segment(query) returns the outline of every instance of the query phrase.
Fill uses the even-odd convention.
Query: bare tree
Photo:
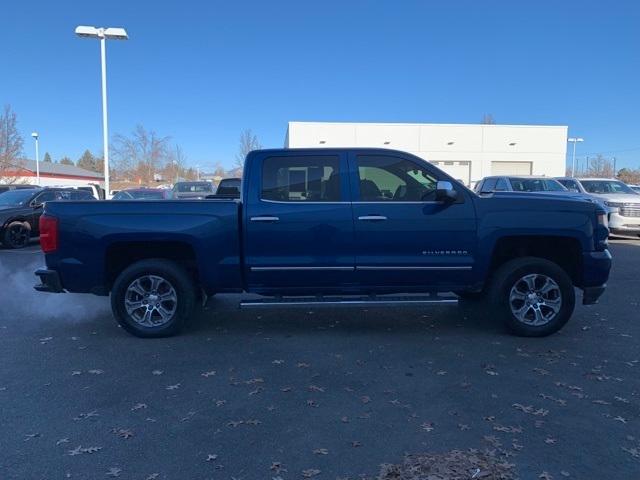
[[[490,114],[484,114],[481,119],[481,124],[494,124],[496,123],[494,118],[492,114],[488,113]]]
[[[610,159],[606,158],[600,154],[593,158],[589,158],[586,174],[587,176],[596,177],[613,178],[614,174],[613,162]]]
[[[169,181],[174,182],[181,178],[185,178],[185,171],[186,157],[182,149],[178,144],[171,151],[166,160],[166,162],[162,170],[163,179],[164,178]]]
[[[22,159],[23,145],[23,140],[17,128],[17,117],[10,105],[5,105],[4,109],[0,117],[0,175],[3,183],[14,183],[18,181],[19,177],[16,172],[25,165]]]
[[[167,161],[171,155],[169,143],[171,137],[160,137],[153,131],[147,131],[142,125],[138,125],[129,137],[119,134],[114,136],[112,148],[113,156],[119,171],[136,177],[142,181],[148,183],[153,181],[154,175],[160,168],[165,166]]]
[[[224,177],[226,174],[225,170],[223,166],[220,162],[216,162],[214,169],[214,176],[217,176]]]
[[[247,154],[253,150],[261,149],[262,147],[256,135],[252,131],[251,129],[246,129],[240,134],[239,145],[239,150],[235,158],[235,165],[237,169],[242,169],[244,165],[244,161]]]
[[[636,185],[640,184],[640,169],[621,168],[617,174],[617,178],[627,184]]]

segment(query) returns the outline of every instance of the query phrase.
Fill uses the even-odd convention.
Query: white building
[[[334,147],[371,147],[388,148],[406,151],[425,159],[468,185],[472,185],[483,177],[491,175],[531,175],[564,176],[568,126],[508,125],[460,124],[351,123],[301,122],[289,122],[285,142],[285,148]]]

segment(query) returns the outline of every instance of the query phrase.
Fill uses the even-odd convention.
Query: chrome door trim
[[[303,266],[299,267],[293,266],[289,267],[285,266],[270,266],[268,267],[250,267],[250,270],[255,272],[266,271],[354,271],[355,267],[343,266],[308,266],[310,267]]]
[[[431,271],[446,270],[471,270],[473,266],[355,266],[356,270],[365,271],[373,271],[378,270],[382,271],[391,270],[427,270]]]
[[[365,216],[360,216],[359,215],[358,220],[365,221],[383,221],[387,220],[387,217],[382,215],[363,215]]]
[[[366,204],[392,205],[397,204],[441,204],[445,202],[439,201],[398,201],[390,200],[388,201],[356,201],[350,202],[355,205]]]
[[[275,216],[256,216],[250,218],[250,221],[255,222],[275,222],[279,221],[279,217]]]
[[[350,204],[353,202],[341,201],[303,201],[305,200],[297,201],[280,201],[264,199],[260,199],[261,202],[278,204],[297,205],[327,205]]]

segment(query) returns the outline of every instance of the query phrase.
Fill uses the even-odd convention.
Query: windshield
[[[614,180],[581,180],[582,185],[587,192],[593,194],[636,194],[632,189],[622,182]]]
[[[35,192],[34,190],[13,190],[0,194],[0,206],[19,206],[24,204],[32,197]]]
[[[176,185],[176,190],[179,192],[213,192],[212,184],[208,183],[180,183]]]
[[[564,186],[557,181],[552,179],[526,178],[512,178],[509,179],[514,191],[529,192],[563,191],[567,190]]]

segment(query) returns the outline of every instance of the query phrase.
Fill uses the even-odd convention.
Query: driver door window
[[[362,155],[357,157],[359,179],[360,201],[367,202],[415,202],[435,200],[435,195],[437,180],[431,173],[417,164],[399,157]]]

